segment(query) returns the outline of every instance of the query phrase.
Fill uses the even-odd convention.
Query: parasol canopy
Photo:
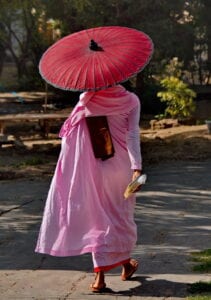
[[[39,68],[41,76],[50,84],[60,89],[76,91],[84,91],[99,90],[104,88],[113,86],[117,84],[125,81],[139,72],[146,66],[152,56],[153,48],[153,44],[149,36],[142,32],[132,28],[116,26],[104,26],[80,31],[69,35],[61,39],[51,46],[47,50],[43,55],[40,61]]]

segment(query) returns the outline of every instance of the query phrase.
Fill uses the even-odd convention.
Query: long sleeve
[[[128,125],[127,140],[127,144],[128,152],[131,163],[131,169],[142,169],[142,160],[140,142],[140,130],[139,126],[140,110],[140,104],[138,101],[138,106],[132,109],[128,117]]]

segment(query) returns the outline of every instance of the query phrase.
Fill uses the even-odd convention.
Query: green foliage
[[[30,158],[20,163],[17,167],[21,167],[19,168],[30,166],[35,166],[40,165],[44,163],[44,160],[38,157],[34,157]]]
[[[191,296],[187,297],[187,300],[210,300],[211,298],[211,294],[202,294],[204,295],[199,295]]]
[[[190,284],[188,291],[190,293],[194,295],[187,297],[187,300],[210,300],[211,298],[211,281],[208,282],[200,281],[192,284]],[[192,259],[193,261],[202,263],[199,265],[194,267],[195,272],[196,271],[205,272],[209,272],[211,269],[211,249],[205,249],[205,250],[198,252],[193,252],[191,253]]]
[[[161,120],[165,118],[165,114],[160,114],[153,116],[156,118],[154,119]]]
[[[211,282],[206,282],[201,281],[194,283],[190,285],[189,290],[189,292],[193,294],[197,294],[211,293]],[[211,294],[208,294],[210,295],[211,295]]]
[[[198,252],[193,252],[192,255],[192,260],[196,262],[197,262],[201,263],[193,267],[193,270],[196,271],[203,272],[207,272],[211,271],[211,249],[206,249],[206,250]]]
[[[37,66],[41,55],[45,50],[49,46],[56,40],[57,30],[59,31],[59,37],[84,29],[98,26],[115,25],[132,27],[146,32],[152,39],[155,45],[155,50],[152,62],[148,68],[151,77],[156,77],[161,74],[162,70],[163,62],[167,62],[175,56],[184,63],[180,68],[189,72],[188,81],[194,83],[209,83],[211,76],[209,61],[211,56],[210,54],[211,28],[210,24],[211,5],[209,0],[179,0],[175,1],[163,0],[162,1],[146,0],[139,1],[137,6],[137,0],[31,0],[0,0],[0,53],[3,61],[5,53],[10,53],[14,63],[15,62],[21,87],[33,85],[33,77],[37,75]],[[180,78],[180,74],[172,74],[168,75]],[[32,64],[33,68],[28,69]]]
[[[184,65],[185,64],[181,61],[179,61],[178,57],[173,57],[169,62],[169,63],[165,65],[165,69],[164,72],[166,75],[167,76],[171,76],[179,78],[182,76],[182,69]]]
[[[194,111],[195,107],[193,102],[193,98],[197,97],[196,96],[195,92],[190,89],[184,82],[177,78],[172,76],[170,76],[165,78],[160,81],[161,86],[163,89],[163,91],[158,92],[157,95],[160,98],[161,102],[166,102],[167,106],[165,110],[165,116],[167,117],[169,116],[173,118],[189,118]]]

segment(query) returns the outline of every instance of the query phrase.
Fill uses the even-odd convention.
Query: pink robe
[[[96,92],[86,92],[81,95],[80,100],[60,131],[62,142],[61,150],[46,202],[42,223],[35,252],[45,253],[56,256],[69,256],[92,252],[95,269],[100,266],[113,266],[129,258],[130,254],[136,243],[137,234],[133,216],[134,212],[135,196],[131,196],[128,200],[124,199],[123,193],[132,176],[132,169],[141,169],[141,160],[139,134],[139,126],[140,104],[136,95],[125,90],[121,85]],[[95,116],[102,115],[107,116],[115,151],[114,157],[104,161],[95,158],[93,152],[85,119],[86,116]]]

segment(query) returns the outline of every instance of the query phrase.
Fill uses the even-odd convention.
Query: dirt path
[[[40,224],[43,208],[49,185],[51,176],[47,174],[41,178],[34,177],[0,181],[1,198],[0,207],[0,292],[2,299],[109,299],[146,299],[150,300],[161,299],[183,299],[187,294],[187,284],[202,280],[210,280],[210,274],[194,274],[191,268],[193,264],[190,260],[190,252],[210,247],[211,239],[210,231],[211,227],[210,215],[211,203],[211,188],[210,179],[211,160],[200,162],[194,162],[190,161],[173,163],[163,163],[153,166],[147,166],[145,171],[148,175],[148,183],[137,196],[136,217],[138,228],[138,243],[133,256],[140,260],[140,269],[131,281],[121,282],[119,276],[120,268],[107,275],[107,286],[113,290],[108,294],[99,296],[93,295],[88,291],[89,283],[93,280],[91,259],[88,254],[81,257],[63,258],[57,258],[35,254],[34,249]]]
[[[193,126],[182,126],[160,130],[142,129],[142,149],[145,171],[148,175],[148,183],[137,196],[136,217],[138,228],[138,243],[133,255],[140,261],[140,267],[132,281],[122,282],[119,277],[120,269],[115,270],[107,275],[106,284],[112,289],[111,293],[99,296],[90,294],[88,287],[93,280],[91,259],[89,255],[69,258],[57,258],[35,254],[34,250],[46,197],[56,161],[60,146],[60,141],[56,139],[60,124],[56,127],[53,134],[49,135],[49,140],[40,139],[40,131],[36,129],[37,124],[11,124],[7,132],[21,139],[26,148],[0,148],[0,299],[4,300],[17,299],[43,300],[54,299],[98,299],[118,299],[174,300],[184,299],[187,294],[188,283],[192,283],[200,280],[210,280],[210,274],[196,274],[192,272],[192,263],[190,259],[190,252],[210,247],[211,241],[211,223],[210,219],[211,193],[210,173],[211,167],[211,137],[208,133],[205,125]],[[26,111],[37,112],[42,108],[43,96],[38,94],[19,95],[25,99],[23,103],[13,95],[0,95],[1,113],[14,113]]]

